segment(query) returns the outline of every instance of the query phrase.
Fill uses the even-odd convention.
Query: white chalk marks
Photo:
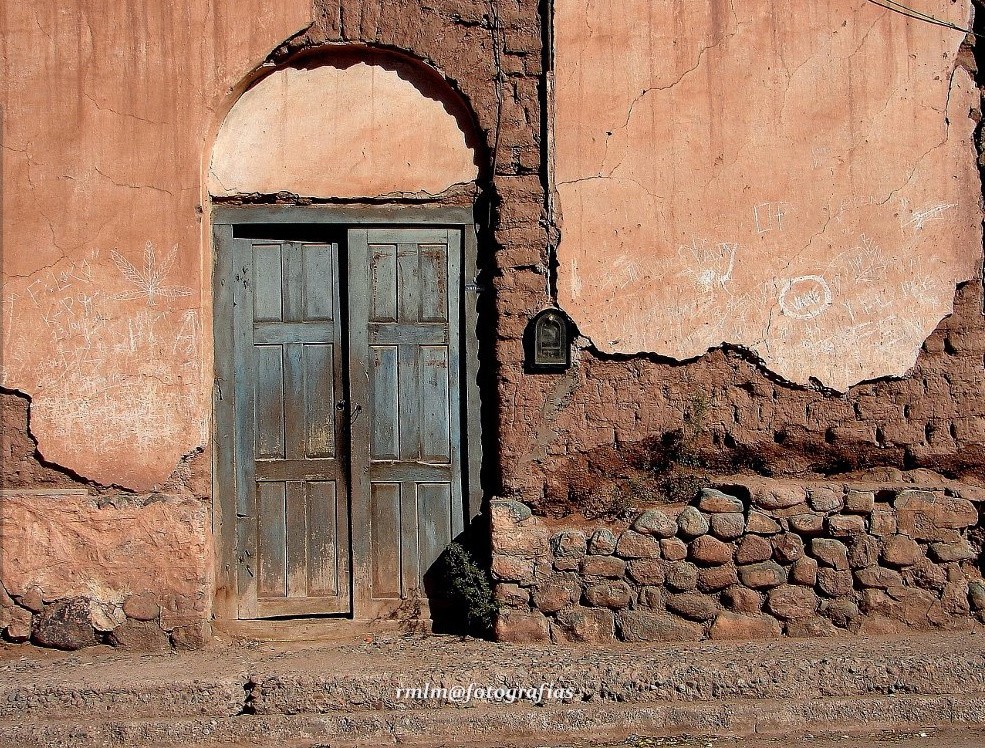
[[[142,269],[137,269],[130,261],[114,250],[111,254],[113,260],[126,280],[134,288],[116,295],[117,299],[123,300],[136,299],[145,299],[148,306],[156,306],[158,299],[171,300],[191,296],[191,290],[183,286],[170,286],[166,284],[177,253],[177,245],[161,260],[158,260],[154,244],[149,240],[145,246]]]
[[[789,208],[789,204],[784,202],[774,203],[766,202],[754,206],[753,215],[757,234],[762,235],[771,232],[784,230],[784,220]]]
[[[916,232],[921,232],[927,223],[933,221],[943,221],[946,213],[952,209],[958,207],[956,204],[940,202],[938,203],[929,205],[919,210],[913,211],[909,219],[903,222],[903,229],[912,228]],[[902,201],[904,211],[907,207],[906,200]]]
[[[198,302],[192,290],[173,278],[177,247],[162,257],[148,241],[140,263],[131,263],[119,252],[90,251],[86,257],[43,270],[5,289],[3,304],[6,363],[16,369],[18,379],[7,382],[32,393],[35,432],[48,453],[92,478],[112,482],[145,464],[175,459],[173,452],[187,448],[188,434],[200,431],[204,388],[201,345],[202,327]]]
[[[823,277],[816,275],[808,275],[790,280],[785,283],[779,296],[779,304],[782,312],[787,316],[803,320],[811,319],[823,313],[832,304],[832,292],[827,282]]]
[[[695,239],[688,245],[681,245],[678,250],[678,256],[684,268],[679,274],[690,279],[694,283],[705,293],[710,292],[718,288],[724,289],[733,276],[739,244],[731,242],[712,242],[702,239]]]

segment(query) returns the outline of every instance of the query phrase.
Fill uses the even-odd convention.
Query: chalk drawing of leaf
[[[117,294],[115,298],[122,300],[146,299],[147,306],[155,306],[158,299],[172,300],[191,295],[191,289],[183,286],[173,286],[165,285],[176,257],[177,245],[160,261],[153,243],[148,241],[144,248],[143,259],[143,270],[138,270],[130,261],[114,250],[110,255],[126,281],[135,288]]]
[[[126,279],[136,285],[141,285],[143,281],[141,275],[127,259],[114,250],[111,254],[112,258]]]

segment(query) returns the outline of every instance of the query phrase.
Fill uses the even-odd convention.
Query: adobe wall
[[[867,0],[824,1],[788,13],[769,0],[700,3],[557,1],[555,27],[555,152],[557,200],[561,229],[558,288],[560,302],[601,352],[627,354],[650,352],[677,359],[693,358],[724,342],[746,347],[777,375],[805,386],[813,380],[842,392],[860,381],[904,373],[912,366],[921,344],[951,308],[955,284],[981,276],[981,192],[973,138],[981,98],[960,51],[971,20],[971,0],[917,10],[936,13],[940,23],[919,22]]]
[[[482,222],[490,218],[484,237],[482,345],[487,492],[525,503],[537,517],[534,523],[590,521],[618,528],[625,510],[690,501],[725,475],[842,483],[864,481],[873,467],[932,471],[910,485],[935,488],[942,476],[981,486],[985,461],[985,330],[982,321],[979,185],[972,139],[979,94],[965,70],[975,65],[959,34],[943,32],[936,48],[918,22],[886,17],[862,2],[824,4],[823,10],[781,30],[782,44],[763,58],[802,46],[810,55],[801,74],[828,75],[815,69],[825,53],[811,39],[843,10],[844,38],[860,43],[836,74],[855,81],[832,98],[830,134],[852,137],[806,157],[805,144],[789,133],[766,145],[726,139],[704,170],[701,185],[718,175],[726,202],[710,212],[687,175],[659,187],[682,200],[678,210],[711,216],[692,237],[636,217],[664,214],[604,180],[580,194],[578,162],[557,161],[555,200],[547,200],[548,124],[555,135],[604,124],[607,108],[587,88],[584,102],[544,97],[596,52],[560,48],[578,36],[565,19],[582,18],[583,2],[557,0],[555,77],[545,70],[544,3],[525,0],[294,0],[272,6],[194,1],[146,5],[79,0],[71,5],[7,3],[3,85],[3,384],[7,397],[31,403],[17,439],[23,457],[3,460],[4,488],[17,491],[18,517],[64,499],[66,513],[95,526],[111,504],[104,496],[124,496],[125,517],[138,528],[146,511],[163,512],[162,522],[189,528],[160,547],[184,544],[195,582],[153,601],[203,589],[209,616],[211,543],[196,517],[209,516],[210,488],[185,492],[189,481],[209,483],[211,309],[207,225],[209,152],[214,134],[250,76],[265,59],[277,64],[339,44],[396,49],[434,67],[474,114],[481,140]],[[732,80],[723,71],[761,62],[734,56],[747,43],[759,50],[774,33],[763,3],[752,3],[759,15],[737,22],[724,12],[707,19],[669,19],[681,57],[667,70],[636,69],[647,114],[620,136],[618,155],[629,176],[652,191],[666,155],[639,146],[659,141],[654,125],[667,104],[659,90],[698,63],[674,127],[685,137],[689,122],[726,124],[700,109]],[[557,375],[528,375],[522,366],[525,324],[536,312],[558,300],[580,330],[571,371]],[[876,293],[859,323],[880,331],[850,347],[844,300],[820,262],[872,258],[868,269],[889,268],[871,283]],[[785,202],[772,172],[717,155],[797,165],[799,180],[783,190],[812,188],[809,211],[785,213],[793,240],[755,229],[756,206]],[[716,272],[723,245],[790,262],[790,272]],[[709,320],[732,319],[734,291],[768,314],[728,333],[707,331]],[[918,312],[902,339],[878,314],[892,288],[892,304]],[[637,4],[591,4],[621,30],[639,17]],[[623,254],[644,270],[632,274],[635,295],[609,287]],[[755,120],[773,108],[752,107],[737,94],[719,114]],[[910,160],[916,129],[932,131],[943,139],[917,163]],[[862,176],[851,160],[865,154],[895,171]],[[38,591],[44,605],[76,599],[76,587]],[[679,249],[690,246],[709,262],[688,275]],[[865,133],[854,124],[885,115],[895,127]],[[793,90],[800,118],[811,97],[809,78]],[[115,609],[138,590],[123,579],[108,605]],[[695,310],[665,321],[670,338],[660,338],[657,310]],[[613,85],[612,111],[625,115],[628,87]],[[786,283],[814,276],[825,278],[831,302],[822,286],[804,289]],[[577,275],[584,297],[574,298],[572,259],[591,258]],[[734,198],[734,184],[760,185],[763,194]],[[844,101],[861,107],[848,124],[836,121]],[[85,489],[87,495],[26,493],[22,489]],[[821,301],[806,320],[783,310]],[[951,4],[952,21],[967,22],[968,3]],[[905,126],[894,150],[878,139]],[[904,190],[882,206],[884,182]],[[671,38],[646,23],[651,43]],[[101,563],[64,552],[80,568]],[[965,581],[975,579],[968,561],[957,562]],[[623,45],[638,66],[639,45]],[[793,350],[807,369],[788,365]],[[429,199],[412,188],[403,200]]]
[[[211,303],[209,197],[253,201],[272,184],[269,169],[219,174],[209,167],[235,159],[235,152],[210,164],[212,143],[229,111],[247,85],[270,68],[307,53],[323,61],[349,55],[332,92],[304,102],[311,112],[329,112],[350,138],[336,143],[336,157],[360,140],[358,186],[336,174],[296,192],[300,199],[341,197],[464,200],[456,185],[476,179],[476,158],[461,162],[462,145],[481,152],[486,173],[494,160],[502,191],[511,194],[507,259],[538,279],[540,291],[516,311],[531,314],[547,301],[544,275],[528,269],[546,263],[546,230],[538,224],[545,198],[541,182],[541,27],[535,6],[502,10],[494,32],[484,2],[420,6],[416,3],[281,3],[275,8],[226,3],[169,3],[153,7],[80,1],[71,6],[8,4],[3,99],[3,391],[6,434],[0,502],[0,631],[9,639],[70,648],[105,641],[135,648],[202,644],[212,607],[214,550],[210,533]],[[409,78],[376,73],[352,83],[361,66],[348,64],[360,44],[406,53],[431,65],[475,112],[485,143],[448,144],[430,126],[434,115],[461,120],[461,105],[427,96],[421,111],[393,108]],[[415,175],[437,158],[451,159],[442,173],[420,181],[368,169],[417,156]],[[313,137],[304,127],[274,143],[257,141],[251,147],[282,149],[295,177],[302,176],[297,143]],[[382,99],[370,117],[393,137],[380,137],[358,108],[339,104],[363,99],[369,90]],[[320,73],[280,76],[288,88]],[[247,125],[229,138],[260,136]],[[416,124],[416,140],[396,126]],[[497,84],[497,59],[505,72]]]

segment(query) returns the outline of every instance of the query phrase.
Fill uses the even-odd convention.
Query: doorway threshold
[[[337,642],[363,639],[380,634],[431,633],[432,623],[430,619],[370,619],[362,620],[346,618],[296,618],[269,620],[216,620],[212,622],[213,635],[222,640],[235,641],[282,642]]]

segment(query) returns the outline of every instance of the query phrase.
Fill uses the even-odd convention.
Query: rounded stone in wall
[[[773,554],[777,561],[781,563],[793,563],[803,556],[804,552],[804,544],[802,539],[798,535],[791,533],[787,533],[772,538]]]
[[[813,616],[816,612],[820,603],[818,596],[811,589],[802,586],[782,585],[770,591],[767,600],[767,609],[779,618],[786,620],[794,620],[807,618]]]
[[[900,567],[910,566],[917,563],[923,556],[923,551],[917,542],[911,538],[903,535],[896,535],[887,539],[881,555],[884,562],[891,566]]]
[[[632,599],[632,590],[626,582],[619,580],[613,580],[589,585],[584,592],[584,600],[590,607],[601,607],[619,609],[627,607]]]
[[[660,558],[661,553],[659,540],[649,535],[645,535],[628,529],[619,536],[615,551],[616,555],[627,559],[636,558]]]
[[[766,589],[778,586],[787,580],[786,571],[779,565],[772,561],[769,561],[740,567],[739,572],[740,579],[745,586],[755,589]]]
[[[664,512],[655,509],[651,509],[643,512],[633,525],[633,529],[639,532],[655,536],[659,538],[672,538],[678,533],[678,523],[672,518]]]
[[[674,537],[669,539],[664,539],[660,541],[661,553],[663,558],[668,561],[681,561],[687,558],[687,545],[681,540]]]
[[[611,556],[592,556],[590,555],[581,560],[580,565],[581,574],[587,577],[620,578],[626,573],[626,562],[622,559]]]
[[[666,578],[664,562],[656,559],[634,559],[629,563],[628,568],[630,575],[634,581],[642,585],[659,585],[663,584]]]
[[[677,518],[677,522],[680,534],[686,537],[697,537],[707,534],[710,528],[709,520],[696,507],[690,506],[685,508]]]
[[[698,569],[694,564],[684,561],[680,561],[667,564],[665,571],[665,583],[669,589],[680,591],[692,591],[696,589],[698,580]]]
[[[692,541],[690,545],[690,556],[692,560],[702,564],[711,565],[721,565],[731,562],[734,554],[734,546],[709,535],[703,535]]]
[[[710,514],[715,514],[719,513],[724,514],[738,513],[740,514],[744,512],[744,504],[739,498],[715,489],[705,488],[701,490],[698,505],[699,509]]]
[[[830,512],[839,511],[844,505],[844,497],[842,492],[831,487],[825,486],[808,488],[807,495],[808,503],[813,510],[820,512]]]
[[[811,587],[815,586],[817,581],[818,566],[818,562],[814,559],[804,556],[794,563],[790,571],[790,581],[795,584]]]
[[[90,601],[84,598],[75,598],[68,600],[55,602],[49,605],[38,615],[33,627],[32,640],[41,646],[67,650],[76,650],[97,644],[98,640],[91,622]]]
[[[667,609],[689,619],[702,622],[713,620],[717,615],[720,609],[719,605],[713,597],[699,593],[694,592],[667,595],[666,604]]]
[[[709,593],[718,591],[732,586],[738,583],[738,575],[736,566],[731,563],[722,565],[706,567],[699,570],[698,583],[698,589],[703,592]]]
[[[762,535],[772,535],[781,532],[782,527],[776,520],[761,512],[755,511],[750,511],[746,527],[746,532]]]
[[[718,538],[725,540],[734,540],[742,536],[745,530],[746,521],[744,515],[740,513],[720,513],[718,514],[712,514],[710,518],[710,529],[712,534]]]
[[[734,611],[748,613],[761,611],[763,602],[763,598],[761,594],[753,590],[742,586],[736,585],[725,590],[722,594],[722,599],[725,604]]]
[[[555,556],[565,558],[580,558],[587,554],[587,540],[583,532],[577,531],[564,531],[553,536],[550,541],[551,548]]]
[[[811,541],[810,548],[811,555],[823,565],[831,567],[840,570],[845,570],[849,568],[848,553],[848,549],[846,545],[840,541],[829,538],[815,538]]]
[[[802,535],[820,535],[824,530],[824,515],[815,513],[802,513],[789,517],[789,522],[791,529]]]
[[[617,538],[610,530],[604,528],[595,531],[590,538],[588,545],[588,552],[593,555],[605,555],[612,554],[616,548]]]
[[[838,570],[830,568],[820,568],[818,571],[817,585],[820,590],[827,595],[834,598],[845,597],[851,594],[853,590],[853,576],[851,571],[847,570]]]
[[[772,557],[773,549],[772,544],[766,539],[757,535],[746,535],[739,544],[736,554],[736,561],[741,564],[749,564],[768,560]]]

